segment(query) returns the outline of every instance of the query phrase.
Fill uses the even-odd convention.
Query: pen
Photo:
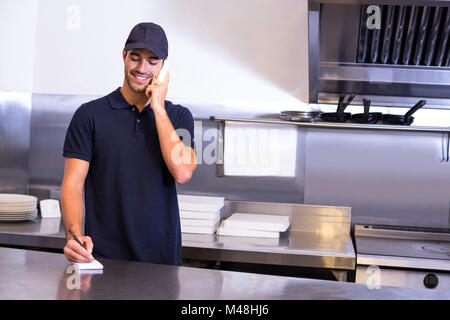
[[[78,242],[80,245],[86,249],[87,249],[86,247],[78,238],[72,231],[70,228],[69,230],[68,230],[71,235],[73,236],[74,240]]]

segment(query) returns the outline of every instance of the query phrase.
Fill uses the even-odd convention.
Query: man
[[[193,146],[194,123],[192,115],[188,109],[165,100],[168,87],[169,75],[159,82],[157,78],[168,55],[168,42],[162,27],[152,23],[140,23],[132,29],[123,49],[124,75],[123,85],[108,95],[80,106],[75,113],[68,128],[64,145],[65,169],[61,195],[63,217],[67,241],[64,251],[66,258],[73,262],[88,262],[93,260],[92,252],[99,257],[181,265],[181,236],[178,205],[175,182],[182,184],[188,182],[197,166]],[[83,200],[82,196],[83,186],[85,202],[85,237],[82,234]],[[81,240],[83,246],[74,240],[69,229]],[[190,133],[179,138],[176,129]]]

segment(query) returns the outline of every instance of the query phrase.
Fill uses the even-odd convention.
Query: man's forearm
[[[178,183],[185,183],[190,179],[196,167],[196,163],[195,154],[191,148],[185,146],[176,133],[174,128],[164,108],[159,111],[155,112],[155,118],[158,135],[162,153],[165,162],[172,175]],[[174,151],[176,151],[176,155],[174,157]]]
[[[83,212],[84,206],[82,196],[82,190],[78,190],[77,188],[63,184],[62,187],[61,194],[62,216],[66,234],[66,239],[72,238],[68,231],[70,229],[77,235],[82,235],[82,222]]]

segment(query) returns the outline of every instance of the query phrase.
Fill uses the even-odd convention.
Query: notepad
[[[103,269],[103,265],[98,261],[94,259],[93,261],[84,263],[72,263],[77,266],[78,266],[79,270],[98,270]]]

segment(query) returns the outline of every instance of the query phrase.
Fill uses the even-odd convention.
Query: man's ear
[[[123,60],[124,62],[127,54],[127,52],[124,48],[123,51]]]

